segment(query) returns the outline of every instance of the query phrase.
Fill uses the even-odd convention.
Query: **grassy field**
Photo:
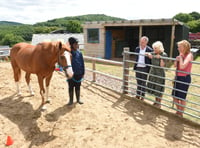
[[[123,68],[120,66],[115,66],[108,64],[104,64],[97,62],[96,65],[96,70],[102,72],[122,78],[123,74]],[[173,100],[171,96],[172,89],[168,88],[165,88],[165,94],[169,94],[163,96],[163,99],[162,103],[170,107],[172,107],[172,104]],[[200,104],[200,98],[192,95],[190,94],[187,95],[187,100]],[[200,65],[194,64],[193,63],[192,72],[192,73],[196,73],[199,74],[200,70]],[[192,76],[192,84],[200,85],[200,77],[196,76]],[[199,94],[199,90],[200,90],[198,87],[190,86],[189,91],[191,93]],[[175,74],[174,73],[176,72],[168,70],[166,72],[166,77],[170,79],[173,79]],[[200,111],[200,106],[189,102],[187,103],[187,107],[193,108]],[[191,109],[187,109],[184,111],[189,113],[200,117],[200,112],[192,111]],[[92,69],[92,65],[91,61],[85,61],[86,68],[88,68]],[[200,122],[200,119],[197,119],[187,115],[185,115],[185,117],[197,122]],[[131,65],[129,75],[134,77],[135,76],[135,72],[132,70],[132,66]],[[151,101],[155,100],[154,99],[154,96],[147,94],[146,97]],[[166,80],[166,86],[173,87],[172,85],[172,81]],[[174,112],[176,112],[171,109],[166,107],[161,107],[165,110]],[[130,81],[131,82],[136,83],[136,80],[132,78]],[[200,61],[200,57],[199,57],[194,60],[196,61]],[[173,68],[173,66],[169,67],[172,68]],[[135,85],[134,87],[136,87]]]
[[[123,74],[123,68],[120,66],[116,66],[108,64],[104,64],[97,62],[96,63],[96,70],[102,72],[103,72],[107,74],[108,74],[122,78]],[[92,69],[92,65],[91,61],[85,61],[85,64],[86,68]]]

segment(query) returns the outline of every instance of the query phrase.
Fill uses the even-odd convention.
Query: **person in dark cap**
[[[85,69],[84,62],[82,54],[79,50],[78,40],[76,38],[72,37],[71,36],[68,40],[69,43],[71,48],[72,58],[72,63],[71,61],[73,71],[74,73],[73,77],[70,79],[68,79],[69,91],[69,101],[68,105],[72,105],[73,103],[74,89],[75,87],[75,91],[77,102],[77,103],[82,104],[84,103],[80,100],[80,89],[81,83],[83,79],[85,73]]]

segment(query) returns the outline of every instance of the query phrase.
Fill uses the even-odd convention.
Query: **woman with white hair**
[[[156,103],[152,104],[159,108],[161,108],[161,100],[163,95],[165,82],[165,71],[163,67],[165,66],[165,62],[167,62],[161,57],[167,57],[167,55],[164,51],[164,49],[163,45],[161,41],[157,41],[152,44],[153,50],[153,52],[151,53],[147,53],[147,56],[151,59],[151,63],[152,65],[150,70],[149,77],[147,85],[147,92],[154,95],[155,97],[155,102]]]

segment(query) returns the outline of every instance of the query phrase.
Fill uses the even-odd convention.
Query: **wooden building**
[[[174,19],[144,19],[146,20],[141,20],[119,21],[109,21],[91,22],[87,22],[83,25],[84,37],[84,47],[85,55],[108,59],[121,57],[123,49],[123,47],[130,47],[130,51],[134,51],[139,42],[140,37],[145,35],[149,37],[149,46],[151,46],[153,42],[158,41],[158,40],[163,42],[165,48],[165,52],[171,57],[173,57],[178,54],[177,49],[176,42],[184,39],[188,39],[189,28],[182,23]]]

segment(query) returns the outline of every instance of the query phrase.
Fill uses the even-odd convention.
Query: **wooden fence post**
[[[92,60],[92,64],[93,76],[93,82],[96,82],[96,73],[94,72],[96,69],[96,63],[95,59]]]
[[[128,60],[129,60],[129,54],[125,52],[129,52],[130,51],[129,47],[125,47],[124,49],[123,56],[123,94],[127,94],[128,92],[127,93],[128,87],[128,83],[129,75],[128,77],[129,73],[129,63],[125,61]]]
[[[169,55],[172,59],[173,55],[174,46],[175,34],[175,25],[174,24],[172,25],[171,36],[170,49],[170,53]]]

